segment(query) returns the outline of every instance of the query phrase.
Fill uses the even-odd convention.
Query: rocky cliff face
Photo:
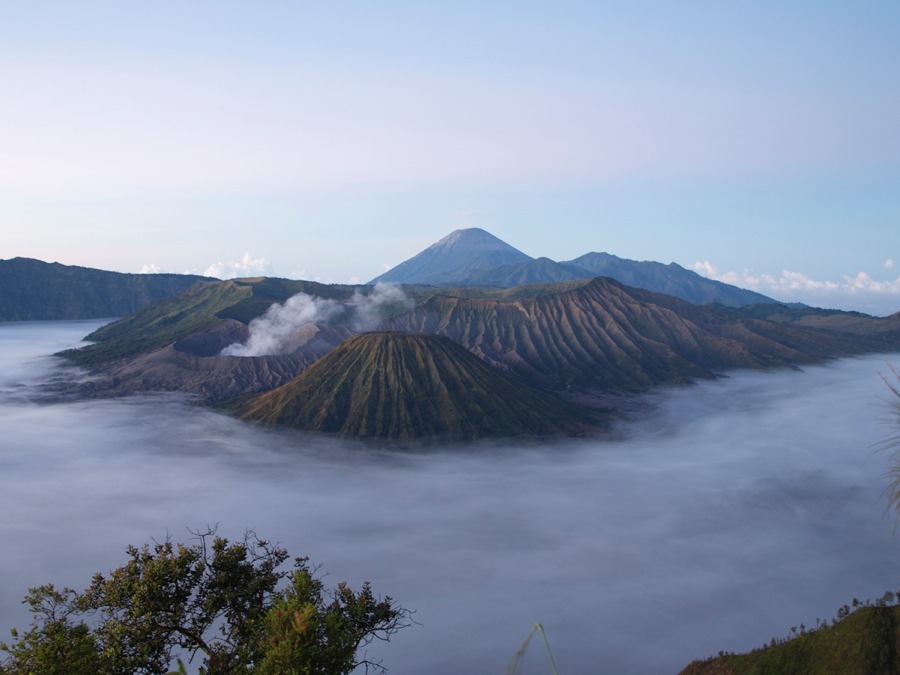
[[[854,341],[835,334],[830,335],[739,317],[724,311],[694,306],[670,297],[629,288],[607,279],[599,278],[576,287],[513,300],[494,300],[436,296],[409,312],[384,323],[384,327],[394,331],[446,335],[491,364],[534,385],[558,389],[573,385],[614,391],[637,390],[663,382],[677,382],[713,374],[732,368],[758,368],[808,362],[854,351]]]

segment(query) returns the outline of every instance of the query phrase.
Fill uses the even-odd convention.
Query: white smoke
[[[291,297],[283,304],[273,303],[263,315],[251,321],[249,325],[250,335],[244,344],[236,343],[225,348],[221,353],[225,355],[244,356],[257,356],[281,353],[293,334],[299,329],[308,324],[329,321],[342,311],[342,305],[334,300],[309,295],[305,293],[300,293]]]
[[[386,283],[377,283],[370,295],[364,295],[358,291],[356,291],[351,302],[354,312],[353,324],[356,329],[361,331],[370,330],[386,317],[411,309],[414,305],[414,301],[408,297],[398,284]]]
[[[292,296],[283,304],[273,303],[262,316],[251,321],[249,325],[249,336],[246,342],[229,345],[222,351],[221,355],[244,356],[258,356],[284,353],[298,331],[308,324],[331,322],[339,316],[349,313],[349,322],[356,331],[372,330],[383,318],[411,308],[414,304],[398,284],[378,283],[368,296],[357,290],[346,305],[335,300],[302,293]]]

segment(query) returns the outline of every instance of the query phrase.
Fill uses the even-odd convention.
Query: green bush
[[[366,582],[358,593],[343,583],[328,591],[304,558],[295,558],[293,571],[280,569],[288,557],[287,552],[248,533],[242,542],[230,542],[211,531],[197,534],[193,545],[175,544],[171,540],[127,549],[128,562],[106,575],[97,573],[85,592],[56,588],[50,584],[30,589],[25,599],[34,618],[27,633],[12,632],[12,643],[0,643],[0,650],[9,654],[0,664],[1,675],[55,674],[96,675],[166,674],[178,653],[202,659],[201,674],[214,675],[250,673],[286,675],[348,673],[361,664],[378,671],[384,668],[360,655],[359,650],[374,639],[386,639],[411,621],[410,612],[394,604],[392,598],[377,599]]]

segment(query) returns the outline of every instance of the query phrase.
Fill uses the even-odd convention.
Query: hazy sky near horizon
[[[628,258],[672,262],[781,299],[885,314],[900,310],[900,15],[900,2],[886,0],[863,3],[562,2],[422,3],[191,2],[35,2],[0,6],[0,259],[22,256],[113,270],[195,272],[221,276],[262,274],[336,282],[367,281],[460,227],[480,226],[528,254],[566,261],[589,251],[604,251]]]

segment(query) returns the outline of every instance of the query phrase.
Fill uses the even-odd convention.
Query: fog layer
[[[0,637],[28,622],[21,600],[27,587],[49,582],[83,589],[93,573],[124,563],[124,547],[167,536],[187,540],[187,529],[220,522],[220,533],[236,538],[248,527],[323,566],[327,583],[372,581],[375,590],[414,610],[419,623],[371,652],[395,673],[501,672],[535,622],[543,623],[561,672],[674,673],[690,661],[719,651],[750,649],[802,622],[810,627],[846,602],[900,588],[897,564],[900,540],[883,514],[886,458],[870,450],[889,431],[878,419],[887,417],[884,356],[859,358],[794,372],[740,373],[719,381],[655,393],[653,413],[617,428],[616,440],[524,448],[480,445],[419,454],[391,453],[315,436],[259,430],[169,395],[51,404],[34,402],[41,383],[66,374],[48,353],[73,345],[97,323],[0,324]],[[525,672],[548,673],[546,657],[535,642],[526,658]]]

